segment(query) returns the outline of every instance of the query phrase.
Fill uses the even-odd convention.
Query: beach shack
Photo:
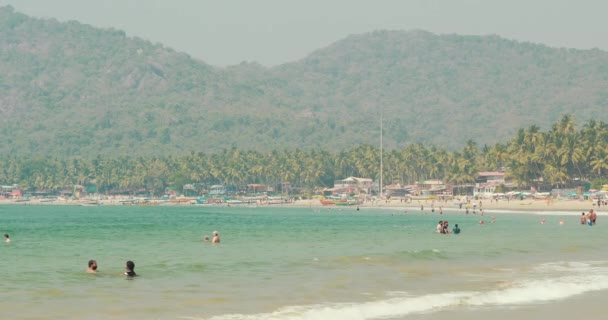
[[[260,184],[247,184],[246,193],[255,195],[262,194],[268,192],[268,188],[266,185]]]
[[[19,186],[15,184],[11,185],[6,185],[0,186],[0,198],[12,198],[13,196],[13,191],[19,189]]]
[[[473,195],[479,197],[492,197],[497,191],[497,187],[505,184],[505,172],[491,171],[493,172],[479,172],[475,181],[475,186]]]
[[[198,195],[199,191],[197,189],[194,184],[184,184],[182,188],[182,193],[183,191],[184,196],[194,196]]]
[[[211,185],[209,189],[209,195],[223,195],[232,194],[236,192],[236,188],[234,186],[220,185]]]
[[[412,192],[415,188],[415,185],[406,185],[396,184],[392,184],[385,187],[386,193],[387,196],[393,198],[407,198]]]
[[[415,190],[415,194],[418,196],[425,197],[452,196],[452,191],[443,181],[435,179],[425,180],[416,183]]]
[[[363,193],[370,194],[372,187],[372,179],[355,177],[349,177],[342,180],[338,180],[334,182],[334,186],[333,191],[340,191],[344,193],[353,194],[358,194]]]

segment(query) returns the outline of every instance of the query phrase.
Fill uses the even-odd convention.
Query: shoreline
[[[485,199],[470,201],[478,205],[475,212],[479,213],[480,208],[489,213],[497,211],[536,213],[580,214],[583,212],[587,213],[592,209],[596,211],[604,211],[604,206],[596,207],[591,200],[554,200],[550,202],[546,200],[537,200],[533,199],[492,201]],[[449,211],[465,211],[465,204],[461,209],[452,201],[414,200],[410,202],[403,202],[397,199],[386,201],[367,201],[357,206],[361,208],[407,210],[413,212],[431,212],[434,204],[435,213],[439,213],[440,208]],[[35,199],[28,201],[17,201],[10,199],[0,199],[0,205],[53,205],[58,206],[62,205],[77,206],[102,206],[106,205],[117,206],[123,206],[126,199],[117,198],[109,200],[96,200],[92,199],[74,200],[58,200],[50,202],[45,202]],[[318,199],[310,199],[306,200],[296,200],[292,203],[278,204],[262,204],[258,207],[303,207],[336,209],[356,208],[357,205],[348,206],[322,205]],[[196,206],[196,204],[163,202],[157,204],[135,205],[133,206]],[[251,205],[229,204],[224,203],[216,205],[203,205],[207,206],[219,206],[223,207],[230,206],[236,207],[245,206],[255,206]],[[468,208],[473,213],[473,206]],[[478,206],[481,201],[481,207]]]

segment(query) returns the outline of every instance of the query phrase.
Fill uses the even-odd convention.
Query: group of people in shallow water
[[[134,271],[135,267],[135,263],[130,260],[126,262],[124,275],[130,278],[137,276],[136,272]],[[92,259],[88,261],[88,268],[86,272],[94,274],[98,272],[98,265],[96,260]],[[213,234],[213,238],[211,239],[207,236],[204,237],[203,241],[208,242],[216,243],[220,243],[219,232],[214,230]],[[5,234],[5,242],[10,242],[9,236]]]
[[[437,233],[446,234],[452,233],[457,234],[461,233],[460,232],[460,229],[457,223],[454,227],[450,232],[449,227],[449,222],[447,221],[439,221],[439,222],[436,228]]]
[[[212,239],[211,239],[207,236],[206,235],[203,239],[204,242],[219,243],[220,243],[220,239],[218,231],[215,231],[214,230]]]
[[[589,226],[595,225],[597,216],[596,212],[592,209],[586,214],[583,211],[581,217],[580,221],[581,225],[585,225],[585,224]]]
[[[130,278],[137,276],[136,272],[134,271],[135,267],[135,263],[130,260],[126,262],[124,275]],[[86,272],[94,274],[98,272],[98,266],[96,260],[92,259],[88,261],[88,268]],[[208,242],[216,243],[220,243],[220,240],[218,231],[214,231],[212,240],[207,236],[204,237],[203,241]],[[7,243],[11,242],[9,234],[4,234],[4,242]]]
[[[124,275],[130,278],[137,276],[136,272],[134,271],[135,267],[135,266],[134,262],[130,260],[126,262]],[[98,273],[98,268],[97,261],[95,260],[89,260],[88,263],[88,268],[86,272],[94,274]]]

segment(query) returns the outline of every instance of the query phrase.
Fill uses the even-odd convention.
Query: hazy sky
[[[74,20],[100,27],[112,27],[126,31],[130,35],[161,43],[212,64],[221,66],[248,61],[256,61],[268,66],[301,59],[312,51],[328,45],[348,35],[382,29],[395,30],[423,29],[436,33],[450,33],[484,35],[497,34],[505,38],[542,43],[552,46],[588,49],[596,47],[608,51],[608,0],[379,0],[373,1],[353,0],[86,0],[0,0],[0,5],[12,5],[17,11],[38,17],[56,18],[61,21]]]

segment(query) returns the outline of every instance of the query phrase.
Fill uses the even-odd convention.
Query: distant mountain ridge
[[[145,156],[176,154],[194,151],[212,152],[234,146],[245,149],[311,149],[342,150],[359,144],[379,144],[380,113],[384,114],[384,140],[387,148],[402,147],[415,141],[451,148],[461,148],[469,138],[481,144],[492,144],[511,138],[519,128],[535,124],[546,128],[568,112],[581,122],[590,119],[608,121],[608,53],[598,50],[557,49],[535,44],[512,41],[495,36],[436,35],[422,31],[380,31],[350,36],[297,61],[270,68],[248,63],[222,68],[214,67],[158,44],[126,36],[123,31],[98,29],[80,23],[31,18],[16,12],[10,7],[1,7],[0,15],[0,131],[5,139],[0,148],[1,153],[27,156],[92,157],[98,154]]]

